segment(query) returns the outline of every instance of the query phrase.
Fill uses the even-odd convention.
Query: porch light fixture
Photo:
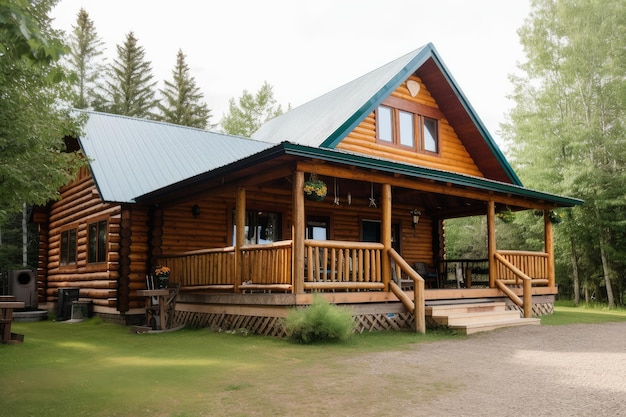
[[[197,205],[193,205],[191,209],[191,212],[194,218],[198,218],[200,214],[200,207],[196,204]]]
[[[417,224],[418,224],[420,215],[421,215],[421,211],[417,210],[418,209],[414,209],[410,211],[411,216],[411,220],[413,228],[415,229]]]

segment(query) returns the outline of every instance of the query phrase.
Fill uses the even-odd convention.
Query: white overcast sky
[[[54,27],[70,32],[81,6],[87,11],[105,45],[109,60],[115,56],[116,45],[123,43],[127,33],[132,30],[152,64],[154,77],[162,88],[162,80],[170,79],[178,50],[182,48],[195,79],[212,111],[211,123],[218,123],[228,108],[228,99],[240,97],[244,89],[254,94],[266,80],[273,86],[275,97],[284,109],[298,106],[430,42],[434,44],[454,78],[494,138],[500,143],[498,129],[511,105],[506,96],[513,91],[508,77],[524,59],[517,32],[530,12],[529,0],[315,0],[202,0],[61,0],[52,13]]]

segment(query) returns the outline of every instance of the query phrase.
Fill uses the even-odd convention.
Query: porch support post
[[[237,190],[235,212],[236,223],[235,248],[235,256],[234,277],[235,291],[238,291],[239,286],[242,282],[242,263],[241,248],[245,242],[246,203],[246,192],[244,187],[238,187]]]
[[[550,213],[548,210],[544,210],[544,228],[545,250],[548,256],[547,263],[548,263],[547,268],[548,287],[555,287],[555,280],[554,257],[554,253],[553,230],[552,223],[550,219]]]
[[[391,267],[389,255],[389,251],[392,247],[391,230],[392,199],[391,188],[391,184],[382,184],[381,197],[382,210],[381,237],[382,243],[384,247],[384,251],[381,262],[382,270],[382,278],[384,286],[384,291],[389,291],[389,284],[391,276]]]
[[[305,248],[304,244],[305,232],[305,219],[304,196],[303,190],[304,184],[304,171],[294,171],[292,195],[293,200],[292,204],[293,208],[293,229],[292,234],[293,247],[292,251],[293,255],[292,290],[295,293],[299,293],[304,292],[304,256]]]
[[[495,217],[495,202],[491,199],[487,204],[487,220],[488,242],[489,275],[489,288],[495,288],[495,281],[497,277],[497,269],[495,260],[496,246]]]

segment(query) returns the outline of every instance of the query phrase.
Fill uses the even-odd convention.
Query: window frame
[[[86,222],[87,241],[86,246],[86,261],[88,266],[95,267],[106,265],[108,258],[108,232],[110,223],[108,217],[103,218],[101,217],[92,219]],[[96,235],[94,240],[92,237],[92,226],[96,225]],[[92,261],[92,249],[95,243],[95,259]],[[104,223],[104,227],[100,226]]]
[[[378,105],[375,111],[376,129],[376,141],[378,143],[403,149],[410,149],[421,153],[439,156],[441,151],[440,134],[440,126],[443,115],[439,109],[391,96]],[[413,144],[409,145],[403,142],[401,135],[402,131],[402,119],[401,114],[412,114],[412,118]],[[425,127],[425,121],[431,121],[435,122],[435,146],[436,150],[427,149],[424,131]],[[391,141],[380,136],[383,128],[380,108],[390,109]]]
[[[60,239],[59,266],[63,269],[74,269],[77,267],[78,251],[78,226],[75,225],[64,227],[60,232],[59,239]],[[71,238],[73,234],[73,243]],[[63,241],[66,236],[66,242]]]

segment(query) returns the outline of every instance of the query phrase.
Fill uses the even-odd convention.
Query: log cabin
[[[260,334],[284,336],[281,320],[291,309],[310,305],[313,293],[320,293],[331,302],[352,309],[357,331],[410,328],[423,333],[428,326],[442,323],[434,308],[439,305],[471,304],[474,312],[496,304],[524,321],[552,311],[556,290],[551,215],[553,209],[580,205],[581,200],[525,188],[430,43],[265,123],[250,139],[147,120],[88,111],[83,133],[69,140],[88,157],[88,165],[72,183],[61,189],[59,200],[39,209],[34,217],[40,228],[39,278],[41,302],[55,303],[60,287],[79,287],[81,301],[92,302],[94,313],[129,324],[143,315],[144,300],[138,294],[158,264],[171,268],[170,281],[180,286],[175,313],[176,323],[225,329],[246,328]],[[501,211],[541,211],[545,233],[544,251],[534,252],[496,247],[496,215]],[[487,224],[488,259],[455,261],[446,258],[445,220],[467,216],[486,216]]]

